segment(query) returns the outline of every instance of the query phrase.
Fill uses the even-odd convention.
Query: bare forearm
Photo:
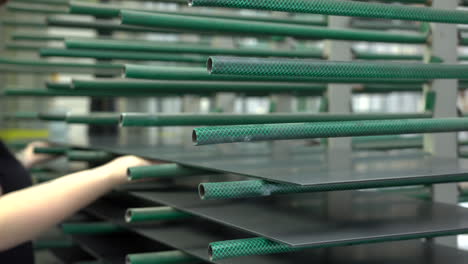
[[[42,232],[63,220],[109,191],[118,184],[123,183],[124,179],[116,179],[107,174],[106,169],[98,168],[93,170],[89,170],[69,175],[47,183],[23,190],[11,193],[0,197],[0,251],[7,249],[25,241],[31,240]]]

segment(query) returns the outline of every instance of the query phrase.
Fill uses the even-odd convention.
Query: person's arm
[[[0,251],[6,250],[24,242],[35,238],[42,232],[55,225],[72,215],[77,211],[86,206],[118,185],[127,182],[127,171],[128,167],[149,165],[150,162],[134,156],[126,156],[117,159],[102,166],[92,169],[68,175],[52,181],[33,187],[0,196]]]

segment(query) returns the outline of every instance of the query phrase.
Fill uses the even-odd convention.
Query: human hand
[[[58,157],[54,155],[44,154],[39,154],[34,152],[35,147],[50,147],[50,144],[46,142],[38,141],[34,141],[36,142],[29,143],[25,149],[20,153],[20,160],[24,167],[29,168],[31,168],[37,165],[47,162],[56,158]]]
[[[99,173],[103,173],[108,176],[111,181],[116,184],[122,184],[128,181],[127,176],[127,171],[129,167],[146,166],[150,165],[157,164],[157,162],[146,160],[137,156],[133,156],[129,155],[130,156],[123,156],[115,159],[101,166],[95,168],[94,170]]]

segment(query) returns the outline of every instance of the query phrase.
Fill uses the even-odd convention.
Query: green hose
[[[65,121],[67,113],[39,113],[38,117],[40,120],[51,121]]]
[[[52,35],[34,34],[21,33],[15,32],[17,33],[12,33],[11,37],[13,41],[14,40],[19,41],[17,40],[32,41],[64,41],[66,37]]]
[[[155,14],[141,12],[121,10],[121,17],[122,24],[150,27],[156,27],[170,29],[180,29],[197,32],[212,32],[220,34],[234,34],[261,35],[288,36],[309,39],[333,39],[340,40],[371,41],[397,43],[425,43],[428,37],[423,34],[399,34],[384,32],[367,30],[339,29],[333,29],[321,27],[275,23],[244,21],[229,19],[208,18],[200,17],[186,17],[179,15]]]
[[[211,172],[204,170],[197,169],[185,167],[180,165],[170,163],[172,164],[163,164],[147,166],[133,167],[129,168],[127,173],[129,180],[133,180],[148,179],[152,178],[156,179],[163,178],[170,178],[191,176],[198,175],[210,174]]]
[[[71,84],[66,82],[46,82],[46,87],[47,89],[58,90],[70,90],[71,88]]]
[[[33,153],[43,154],[62,155],[66,154],[66,152],[70,149],[67,147],[35,147],[33,151],[35,152]]]
[[[103,69],[122,69],[122,65],[118,64],[100,63],[71,63],[55,62],[35,60],[24,60],[5,58],[0,58],[0,64],[15,65],[34,67],[53,67],[62,68],[75,67],[80,68]]]
[[[32,13],[45,14],[47,15],[66,14],[69,12],[66,8],[60,8],[40,7],[32,7],[25,4],[20,4],[10,3],[6,5],[6,9],[10,12]]]
[[[202,56],[193,55],[156,53],[144,52],[137,52],[115,51],[92,50],[86,49],[71,49],[49,48],[41,48],[39,51],[40,56],[45,57],[56,57],[89,58],[109,60],[127,60],[150,61],[159,61],[180,62],[193,63],[204,64],[206,61],[206,57]]]
[[[448,10],[436,9],[428,7],[416,7],[400,5],[396,5],[336,0],[271,0],[267,1],[259,0],[240,1],[236,0],[189,0],[189,4],[195,6],[225,7],[230,8],[255,9],[296,13],[308,13],[328,15],[361,17],[390,19],[409,20],[433,22],[461,24],[468,24],[468,12],[455,10]]]
[[[444,79],[468,79],[468,65],[427,64],[419,63],[400,63],[358,62],[345,62],[319,61],[299,59],[278,59],[256,58],[228,57],[215,57],[209,57],[207,65],[208,70],[211,74],[232,75],[265,76],[277,76],[321,78],[349,78],[350,80],[362,78],[367,79],[405,79],[421,80]]]
[[[209,94],[221,92],[243,93],[249,95],[254,94],[267,94],[282,93],[308,95],[321,95],[326,89],[326,85],[305,83],[253,82],[232,82],[210,81],[177,81],[173,80],[167,81],[114,80],[72,80],[72,87],[77,91],[112,91],[116,92],[123,91],[164,93],[173,94],[203,94],[201,93]]]
[[[82,124],[103,125],[117,125],[119,124],[120,114],[118,113],[100,113],[80,114],[75,114],[69,113],[66,118],[66,122],[70,124]]]
[[[105,162],[109,161],[114,158],[114,155],[104,151],[81,150],[80,150],[71,150],[66,153],[67,154],[67,158],[71,161],[78,161],[97,162]]]
[[[242,56],[259,56],[288,57],[315,58],[322,58],[323,56],[322,50],[317,48],[300,50],[276,50],[261,48],[220,48],[197,44],[181,43],[164,43],[152,41],[132,41],[97,39],[66,39],[65,44],[68,49],[80,49],[111,50],[128,51],[151,52],[159,52],[178,53],[197,54],[212,55],[216,54]]]
[[[38,89],[6,89],[3,91],[3,95],[8,96],[13,96],[36,97],[54,97],[58,96],[81,97],[155,97],[174,96],[174,94],[155,94],[155,92],[151,92],[119,91],[118,92],[112,91],[74,91],[60,90]]]
[[[468,130],[468,118],[446,118],[444,119],[418,119],[351,121],[325,122],[307,123],[248,125],[230,126],[220,126],[195,128],[193,132],[193,140],[196,145],[202,145],[241,142],[249,142],[271,140],[299,139],[361,136],[386,135],[422,133],[456,132]]]
[[[181,251],[175,250],[173,251],[168,251],[149,253],[129,254],[126,258],[126,264],[130,264],[178,264],[199,263],[204,261],[199,259],[185,253]]]
[[[125,216],[126,222],[131,223],[143,222],[154,221],[177,220],[190,218],[193,216],[170,207],[148,207],[146,208],[133,208],[127,209]]]
[[[320,78],[284,76],[276,76],[272,75],[266,76],[251,76],[245,75],[241,76],[210,74],[207,72],[206,68],[192,67],[151,66],[145,65],[133,65],[125,64],[125,77],[128,78],[144,79],[161,80],[176,80],[180,81],[184,80],[199,81],[230,81],[269,82],[289,82],[338,83],[369,83],[402,84],[416,83],[422,85],[423,81],[419,80],[378,79],[370,79],[364,78],[351,80],[348,78]]]
[[[431,118],[433,114],[429,113],[397,114],[381,113],[347,114],[297,114],[287,113],[265,114],[175,114],[149,114],[123,113],[121,116],[121,125],[125,127],[136,126],[204,126],[227,125],[258,124],[285,123],[323,122],[349,120],[371,120],[388,119],[419,118]]]
[[[92,235],[101,234],[108,234],[121,232],[125,232],[125,229],[117,225],[111,223],[103,222],[81,222],[79,223],[65,223],[61,225],[62,231],[66,234],[88,234]]]
[[[378,188],[391,187],[395,187],[444,183],[460,182],[468,180],[468,175],[447,176],[443,176],[426,178],[417,178],[378,180],[370,182],[346,183],[339,183],[323,184],[316,186],[302,186],[291,184],[286,184],[269,182],[262,180],[254,180],[227,182],[209,183],[201,183],[199,186],[199,194],[202,200],[225,199],[233,199],[259,197],[281,194],[306,193],[335,191],[352,190]]]
[[[69,1],[65,0],[15,0],[11,2],[19,3],[17,2],[22,2],[30,4],[41,4],[46,5],[63,6],[67,6],[69,5]]]

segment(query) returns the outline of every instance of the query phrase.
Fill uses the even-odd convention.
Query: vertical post
[[[327,90],[329,113],[350,113],[351,107],[352,86],[349,84],[329,84]],[[325,49],[326,55],[330,61],[352,61],[352,43],[345,41],[336,41],[334,40],[325,42]],[[351,138],[331,138],[328,145],[330,149],[340,149],[349,152],[351,151]],[[329,27],[336,28],[348,28],[351,20],[349,17],[333,16],[329,16]]]
[[[458,36],[457,31],[457,25],[449,24],[434,23],[431,27],[431,37],[430,42],[426,50],[425,59],[428,64],[432,56],[440,57],[445,64],[453,64],[457,63]],[[458,88],[458,80],[435,80],[425,87],[425,93],[432,91],[436,92],[436,100],[434,112],[434,117],[438,118],[457,117],[457,112],[456,107]],[[428,134],[424,136],[424,149],[433,155],[439,157],[457,158],[458,154],[457,133],[439,133],[437,134]],[[449,184],[438,184],[432,186],[433,201],[453,204],[457,204],[458,195],[457,184],[453,183]],[[458,6],[458,0],[432,0],[432,8],[455,10]],[[435,243],[457,247],[457,242],[456,237],[436,238]]]

